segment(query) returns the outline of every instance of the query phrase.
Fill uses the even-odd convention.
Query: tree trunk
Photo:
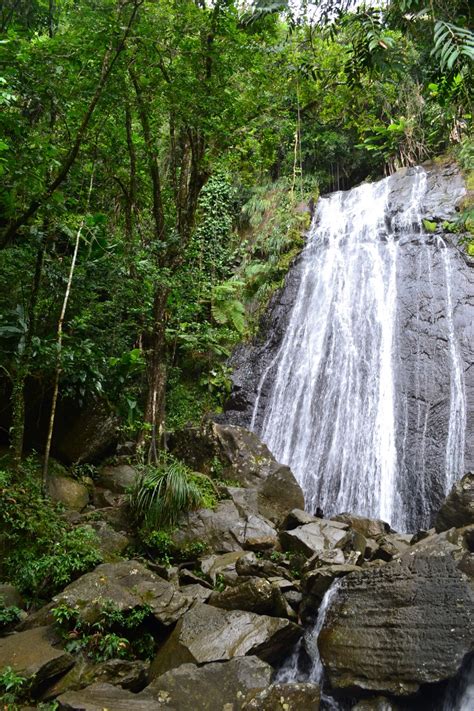
[[[20,355],[16,376],[13,384],[12,399],[12,436],[11,445],[13,450],[14,468],[18,470],[22,459],[23,453],[25,422],[25,383],[29,373],[33,337],[36,325],[36,310],[41,279],[45,248],[42,242],[38,248],[35,267],[35,271],[29,305],[27,324],[27,329],[23,351]]]
[[[155,293],[153,307],[153,328],[146,351],[147,363],[147,393],[144,416],[145,427],[139,438],[138,446],[145,450],[148,463],[157,461],[159,450],[165,448],[165,420],[166,386],[167,365],[166,358],[166,339],[165,335],[168,288],[159,284]]]
[[[72,286],[77,258],[81,237],[85,222],[85,215],[81,221],[76,236],[75,245],[62,306],[57,329],[57,340],[56,344],[57,350],[55,376],[52,399],[49,423],[43,465],[43,488],[46,490],[48,471],[50,453],[55,421],[57,403],[59,391],[59,383],[61,371],[63,328],[64,320]],[[91,175],[86,207],[86,214],[90,204],[94,178],[94,169]]]

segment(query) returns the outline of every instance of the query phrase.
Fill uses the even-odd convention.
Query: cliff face
[[[394,238],[397,251],[394,267],[396,302],[393,314],[385,317],[394,319],[391,355],[394,402],[394,431],[397,477],[397,505],[403,507],[406,525],[411,531],[418,525],[427,525],[446,492],[449,476],[452,483],[462,475],[463,471],[449,471],[451,461],[456,469],[462,461],[461,446],[464,450],[464,472],[474,465],[474,332],[472,307],[474,303],[474,260],[468,257],[460,242],[462,235],[454,234],[450,225],[456,218],[456,208],[465,192],[464,181],[456,165],[429,165],[423,169],[423,189],[417,194],[414,185],[419,169],[404,169],[383,182],[386,195],[384,225],[380,227],[379,243]],[[307,268],[308,250],[304,250],[289,271],[284,287],[274,298],[263,320],[259,339],[237,348],[232,357],[233,388],[225,414],[227,422],[253,427],[272,448],[268,435],[268,412],[272,405],[282,347],[301,292],[302,279]],[[318,397],[328,373],[326,369],[312,397],[315,412],[310,429],[315,432],[328,413],[323,412]],[[341,211],[354,199],[353,190],[340,197]],[[300,425],[289,417],[285,424],[290,438]],[[309,355],[301,348],[294,355],[294,368]],[[296,470],[294,462],[279,451],[274,451],[275,456]],[[406,205],[415,204],[417,214],[412,216]],[[318,280],[318,264],[316,260],[313,279]],[[364,275],[361,270],[359,285],[364,286]]]

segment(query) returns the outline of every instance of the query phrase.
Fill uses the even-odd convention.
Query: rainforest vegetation
[[[70,528],[42,492],[60,458],[78,479],[94,477],[94,456],[61,456],[65,423],[84,412],[98,430],[100,418],[113,421],[114,436],[144,468],[132,505],[138,524],[146,523],[167,556],[169,552],[165,531],[185,507],[214,502],[220,491],[206,475],[194,475],[170,454],[162,454],[175,432],[221,410],[230,388],[228,358],[235,344],[258,333],[259,318],[301,248],[317,196],[446,155],[456,158],[468,175],[473,163],[472,118],[474,40],[470,3],[466,0],[390,0],[384,3],[203,0],[4,0],[0,5],[0,414],[2,516],[3,520],[1,578],[14,581],[24,593],[43,598],[98,562],[87,529]],[[473,213],[468,200],[458,222],[472,231]],[[474,252],[474,243],[466,242],[465,251]]]

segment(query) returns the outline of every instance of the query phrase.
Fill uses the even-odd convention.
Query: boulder
[[[188,662],[157,677],[145,690],[158,701],[178,710],[191,709],[202,711],[221,711],[225,709],[232,711],[240,711],[242,701],[249,692],[266,687],[269,683],[273,670],[271,666],[255,656],[237,657],[225,662],[211,663],[200,666]]]
[[[182,617],[168,639],[158,652],[152,664],[149,678],[153,679],[167,671],[186,663],[202,664],[210,662],[226,661],[235,657],[254,655],[270,663],[276,662],[297,640],[301,635],[301,628],[287,620],[241,611],[227,611],[208,605],[197,604]]]
[[[293,529],[306,524],[316,522],[317,520],[314,516],[303,510],[299,509],[293,509],[287,516],[282,524],[281,528],[285,530],[293,530]]]
[[[320,689],[319,685],[312,683],[274,683],[264,689],[257,692],[250,692],[244,702],[242,708],[248,711],[318,711],[320,707]]]
[[[346,524],[355,531],[367,538],[377,539],[380,536],[390,533],[390,528],[389,524],[381,520],[368,518],[349,513],[343,513],[332,517],[332,520],[341,522]]]
[[[292,578],[285,567],[265,558],[257,558],[254,552],[247,552],[237,560],[235,568],[239,576],[250,576],[266,578],[277,576],[287,577],[288,579]]]
[[[252,511],[280,526],[290,509],[304,509],[304,497],[302,491],[290,469],[276,461],[268,449],[255,434],[244,428],[209,421],[203,429],[188,428],[177,435],[171,443],[171,447],[175,454],[186,461],[191,468],[212,475],[216,472],[216,461],[219,476],[255,492],[246,503],[247,511],[252,498]],[[237,494],[231,493],[231,499]]]
[[[4,638],[0,639],[0,670],[7,666],[13,668],[16,673],[29,679],[34,678],[34,688],[38,688],[51,680],[67,671],[73,665],[74,661],[71,655],[62,649],[55,646],[59,641],[54,632],[53,627],[45,626],[13,634]]]
[[[42,700],[49,700],[68,691],[75,691],[86,687],[94,683],[107,683],[137,692],[143,689],[147,683],[147,675],[149,664],[142,661],[131,661],[120,659],[113,659],[96,664],[80,656],[73,667],[42,694]]]
[[[122,533],[115,531],[109,524],[104,521],[91,521],[90,525],[94,530],[98,539],[98,546],[106,562],[110,562],[123,555],[130,543],[130,539]]]
[[[86,486],[72,478],[65,476],[53,476],[48,479],[47,486],[48,494],[53,500],[62,504],[68,509],[76,511],[81,511],[86,507],[89,502],[89,492]]]
[[[259,614],[275,614],[275,609],[277,602],[276,596],[279,592],[278,588],[274,588],[268,581],[262,578],[257,577],[240,582],[233,586],[228,587],[224,590],[220,592],[213,592],[209,599],[209,604],[219,608],[230,610],[241,610],[253,612]],[[280,606],[276,614],[281,614],[281,604]]]
[[[453,527],[458,528],[474,523],[474,472],[468,472],[462,479],[455,484],[448,496],[443,503],[435,521],[435,527],[437,532],[441,532]]]
[[[117,440],[117,433],[120,422],[118,417],[112,413],[105,402],[96,400],[89,403],[82,408],[78,408],[75,401],[64,399],[60,404],[54,441],[54,448],[58,458],[69,463],[96,462],[111,452]]]
[[[16,607],[20,609],[24,607],[24,602],[20,592],[16,587],[10,584],[6,583],[0,583],[0,607]]]
[[[332,687],[350,693],[366,689],[398,695],[414,694],[421,685],[445,681],[456,674],[465,655],[470,651],[473,637],[473,595],[466,578],[457,568],[452,557],[441,548],[436,555],[423,552],[408,554],[387,564],[348,575],[340,582],[337,596],[328,611],[318,641],[322,660]]]
[[[302,613],[304,618],[314,618],[325,594],[336,578],[344,577],[346,575],[359,572],[361,569],[353,565],[341,564],[343,565],[331,565],[317,568],[306,575],[303,581],[303,588],[304,604]]]
[[[245,547],[260,549],[276,545],[278,541],[277,534],[270,522],[261,517],[251,513],[243,516],[231,500],[224,500],[219,502],[215,510],[205,509],[190,512],[181,518],[178,529],[171,535],[174,546],[183,547],[198,541],[206,545],[209,550],[218,553],[224,553],[241,550]]]
[[[96,683],[78,691],[69,691],[59,696],[56,700],[59,705],[59,711],[155,711],[159,707],[155,699],[144,691],[139,694],[135,694],[120,687],[114,686],[108,683]],[[169,711],[179,711],[168,706],[164,707]]]
[[[213,424],[213,434],[220,450],[221,458],[227,465],[224,472],[225,477],[238,482],[242,486],[258,489],[258,509],[260,514],[278,525],[282,523],[288,512],[294,509],[304,509],[304,497],[301,489],[289,467],[279,464],[273,457],[268,449],[255,434],[241,427],[227,425]]]
[[[320,553],[326,550],[336,548],[343,548],[344,545],[351,540],[347,524],[342,523],[325,519],[321,519],[287,531],[280,531],[280,540],[281,544],[284,549],[300,553],[309,556]]]
[[[133,467],[127,464],[121,464],[114,466],[107,466],[102,468],[99,473],[98,481],[99,485],[107,489],[116,494],[122,494],[127,493],[130,488],[134,485],[140,473]]]
[[[231,552],[220,555],[212,555],[204,557],[200,560],[200,564],[202,572],[209,577],[213,585],[215,585],[217,576],[221,576],[226,584],[228,584],[236,580],[238,576],[236,568],[241,557],[255,554],[245,552],[240,550],[240,551]]]
[[[174,585],[162,579],[137,561],[123,561],[115,563],[108,563],[100,565],[93,571],[79,578],[52,599],[55,604],[63,603],[78,609],[79,619],[92,623],[97,620],[105,603],[112,603],[119,611],[129,611],[139,606],[148,605],[151,609],[151,613],[157,621],[166,626],[174,624],[192,605],[193,600],[177,590]]]

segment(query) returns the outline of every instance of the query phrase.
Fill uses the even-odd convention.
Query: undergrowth
[[[27,600],[47,599],[74,579],[97,565],[103,560],[97,549],[97,539],[93,530],[86,526],[71,527],[61,518],[62,508],[43,494],[40,476],[27,465],[16,475],[7,470],[0,470],[0,518],[3,522],[0,537],[0,577],[18,587]]]

